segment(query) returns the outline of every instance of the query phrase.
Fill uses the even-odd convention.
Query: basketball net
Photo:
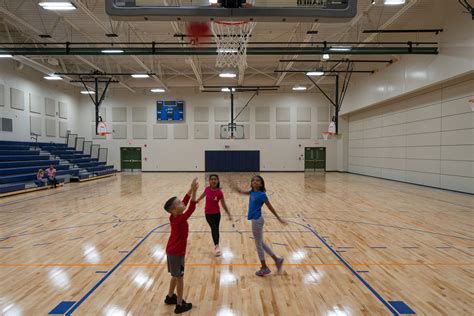
[[[221,68],[237,68],[240,72],[244,71],[247,66],[246,58],[247,46],[250,36],[257,22],[249,22],[241,21],[237,22],[227,21],[216,21],[211,23],[211,27],[217,47],[217,52],[216,67]]]

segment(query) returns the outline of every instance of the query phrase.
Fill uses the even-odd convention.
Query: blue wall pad
[[[66,313],[76,302],[74,301],[62,301],[52,310],[47,314],[52,315],[62,315]]]
[[[407,315],[416,314],[407,304],[402,301],[389,301],[389,302],[397,311],[398,312],[403,315]]]

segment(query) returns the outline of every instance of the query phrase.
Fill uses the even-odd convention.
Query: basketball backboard
[[[184,20],[191,21],[205,21],[218,20],[284,22],[346,22],[352,19],[357,13],[357,0],[252,0],[252,6],[244,8],[225,8],[215,6],[216,0],[106,0],[106,12],[115,20],[132,20],[145,21],[149,20],[168,21]]]

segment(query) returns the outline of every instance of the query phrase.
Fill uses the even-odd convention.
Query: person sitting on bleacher
[[[54,187],[55,189],[58,183],[58,182],[56,178],[56,168],[55,170],[54,165],[51,164],[46,170],[47,174],[48,183],[54,185]]]
[[[41,187],[46,185],[47,183],[47,179],[44,178],[44,171],[43,169],[39,169],[37,173],[37,180],[35,182],[38,187]]]

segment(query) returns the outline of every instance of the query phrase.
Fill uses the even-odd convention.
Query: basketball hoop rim
[[[219,24],[233,26],[235,26],[250,23],[251,21],[220,21],[213,21],[214,23]]]

